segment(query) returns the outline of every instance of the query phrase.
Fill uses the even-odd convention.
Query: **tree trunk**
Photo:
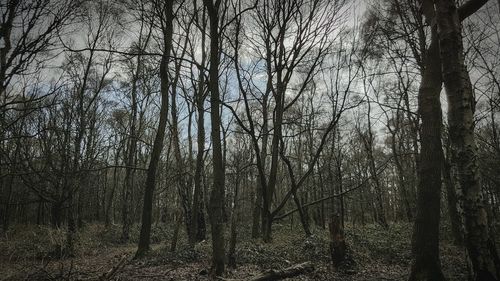
[[[192,207],[192,216],[191,220],[193,233],[190,235],[190,239],[198,241],[204,240],[206,235],[203,207],[203,193],[202,178],[204,165],[205,139],[205,129],[204,125],[205,121],[205,110],[204,106],[205,98],[205,76],[202,69],[199,67],[199,77],[198,87],[195,99],[196,103],[195,104],[197,112],[197,149],[195,170],[194,179],[194,187]],[[206,56],[205,45],[206,35],[203,31],[201,45],[203,50],[202,55],[202,60],[201,64],[205,65]],[[203,12],[202,23],[203,29],[204,32],[206,30],[206,25],[205,12]]]
[[[335,213],[332,217],[329,223],[330,241],[330,250],[332,261],[334,266],[339,266],[345,259],[347,249],[345,240],[343,228],[339,214]]]
[[[152,216],[152,210],[153,198],[156,180],[156,173],[162,150],[168,113],[168,96],[169,86],[168,63],[172,45],[173,23],[173,0],[166,0],[164,6],[166,14],[165,17],[166,25],[163,31],[164,49],[162,59],[160,65],[161,93],[161,97],[160,118],[152,149],[150,162],[147,171],[145,186],[143,206],[142,217],[142,222],[138,247],[135,257],[138,258],[144,255],[150,248],[150,239]]]
[[[256,185],[255,190],[255,197],[253,202],[252,215],[252,238],[257,238],[260,236],[261,220],[262,198],[262,188],[264,187]]]
[[[420,280],[444,280],[439,257],[439,229],[441,182],[441,113],[440,96],[442,80],[439,59],[439,51],[436,31],[433,27],[431,43],[427,51],[418,98],[419,112],[422,120],[421,131],[421,149],[419,162],[417,200],[417,211],[414,224],[412,245],[413,251],[413,261],[409,280],[415,281]]]
[[[195,242],[195,232],[193,228],[192,215],[192,209],[191,191],[190,187],[187,183],[186,177],[187,177],[186,171],[187,165],[185,165],[181,152],[178,123],[177,100],[177,84],[179,80],[181,64],[181,62],[175,62],[175,75],[172,83],[171,98],[171,137],[174,155],[176,163],[175,162],[174,174],[175,182],[177,186],[178,194],[180,195],[181,205],[184,212],[184,219],[190,247],[193,247]],[[184,45],[184,50],[187,48]]]
[[[240,176],[248,177],[244,175],[238,174],[235,180],[234,197],[233,195],[232,210],[231,221],[230,232],[230,236],[228,256],[228,266],[233,268],[236,267],[236,256],[235,256],[237,240],[237,229],[239,216],[238,213],[238,197],[240,180]]]
[[[370,100],[367,97],[368,103],[367,123],[368,129],[368,136],[363,136],[363,143],[367,152],[369,169],[370,175],[373,182],[375,201],[374,211],[375,217],[375,221],[381,226],[385,229],[388,229],[389,227],[387,220],[386,212],[384,207],[382,195],[382,188],[379,177],[377,171],[375,160],[373,153],[374,147],[374,137],[372,131],[371,118],[370,114],[371,110]]]
[[[64,250],[64,255],[66,256],[73,257],[75,252],[74,245],[75,236],[76,232],[76,225],[74,208],[74,202],[73,193],[74,192],[70,191],[68,197],[67,202],[68,200],[68,209],[67,213],[68,219],[67,229],[66,240],[66,247]]]
[[[10,176],[8,182],[7,186],[8,186],[7,198],[5,202],[5,207],[3,215],[2,228],[4,233],[7,233],[9,227],[10,217],[10,206],[12,198],[13,188],[13,176]],[[3,179],[0,179],[0,180],[3,184]]]
[[[130,134],[128,142],[127,154],[125,159],[126,167],[124,183],[125,182],[124,190],[123,207],[122,213],[123,217],[122,239],[125,243],[128,241],[131,224],[131,216],[130,216],[132,196],[132,189],[134,185],[134,172],[133,166],[135,161],[137,146],[136,128],[138,107],[137,100],[137,82],[138,82],[141,69],[141,56],[138,56],[136,69],[133,75],[131,94],[131,107],[132,111],[129,122],[130,126]]]
[[[118,174],[117,167],[113,168],[113,182],[106,206],[105,215],[105,225],[109,227],[111,220],[111,211],[113,203],[114,195],[117,186],[118,180]],[[115,160],[114,162],[116,166],[119,164],[118,163],[119,159],[120,149],[118,149],[115,156]],[[123,234],[124,236],[124,231],[123,233],[124,228],[122,228],[122,239],[124,239]],[[128,241],[128,237],[127,235],[127,240],[124,241]],[[128,235],[128,231],[126,234]],[[104,196],[105,198],[105,193]],[[125,223],[125,218],[124,221]]]
[[[192,208],[192,216],[191,220],[192,226],[191,230],[193,232],[190,237],[193,241],[189,242],[192,243],[205,239],[205,233],[200,231],[204,226],[203,206],[202,193],[203,189],[202,184],[202,177],[204,161],[205,140],[204,117],[204,96],[200,97],[197,97],[198,124],[197,133],[198,133],[197,140],[197,148],[196,163],[194,179],[194,188]],[[203,94],[203,90],[199,90],[202,96]],[[201,82],[199,87],[202,87]],[[203,75],[199,76],[203,78]]]
[[[302,209],[302,204],[299,199],[296,192],[295,193],[294,191],[292,196],[295,204],[296,204],[300,219],[302,227],[307,238],[308,237],[312,235],[312,234],[310,230],[309,221],[306,214],[306,211],[303,207]]]
[[[268,79],[266,90],[263,96],[262,105],[262,137],[260,161],[261,163],[262,169],[266,169],[267,148],[268,144],[269,133],[268,122],[268,98],[271,86],[271,79]],[[255,192],[254,207],[252,211],[252,238],[257,238],[260,236],[261,222],[263,203],[263,190],[268,187],[262,183],[266,182],[264,177],[264,180],[260,180],[260,187],[258,184],[255,188]],[[266,176],[260,174],[257,176]]]
[[[175,213],[175,219],[174,217],[175,225],[174,230],[171,242],[170,248],[170,252],[175,252],[176,250],[178,239],[180,228],[182,224],[182,216],[183,218],[182,212],[183,211],[179,210]]]
[[[213,171],[213,186],[211,191],[209,204],[212,238],[212,265],[214,275],[219,276],[224,272],[225,255],[224,226],[224,208],[225,196],[224,161],[222,153],[220,107],[221,103],[219,89],[219,64],[220,60],[219,39],[219,11],[220,1],[218,0],[214,4],[212,0],[203,0],[204,4],[208,11],[210,31],[210,62],[208,88],[209,86],[211,108],[210,112],[211,120],[212,157]]]
[[[52,202],[51,209],[51,219],[52,227],[57,228],[61,227],[62,221],[62,211],[63,207],[62,205],[63,203],[59,201],[54,201],[56,202]]]
[[[439,33],[439,41],[444,83],[448,100],[448,112],[449,134],[452,156],[452,170],[457,178],[461,193],[459,198],[463,206],[466,235],[465,243],[469,260],[472,265],[473,273],[472,280],[500,280],[500,263],[494,240],[492,239],[491,230],[487,214],[487,203],[483,197],[478,170],[477,155],[477,150],[474,133],[474,111],[475,103],[473,90],[469,75],[465,65],[464,51],[463,46],[459,13],[453,0],[435,0],[436,16]]]
[[[454,182],[451,177],[451,169],[450,164],[447,157],[443,157],[443,169],[442,167],[443,180],[446,190],[446,194],[448,210],[450,221],[453,238],[453,242],[457,245],[463,245],[463,234],[462,220],[458,208],[458,201],[455,187]]]

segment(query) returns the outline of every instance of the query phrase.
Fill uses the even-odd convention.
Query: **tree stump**
[[[329,224],[330,240],[330,251],[332,259],[333,266],[338,266],[345,260],[346,252],[346,244],[344,236],[344,232],[341,224],[339,215],[337,213],[331,217]]]

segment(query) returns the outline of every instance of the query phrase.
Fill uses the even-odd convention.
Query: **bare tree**
[[[169,90],[171,82],[169,78],[168,70],[172,46],[173,24],[174,13],[173,6],[173,0],[167,0],[165,1],[157,1],[153,3],[153,9],[160,22],[163,47],[163,52],[160,64],[160,72],[161,86],[160,90],[161,94],[161,101],[159,122],[151,154],[151,158],[149,163],[145,185],[144,198],[142,216],[142,222],[138,248],[135,257],[138,258],[144,255],[150,248],[150,240],[152,220],[153,197],[156,183],[156,177],[157,169],[161,155],[167,122],[168,109],[169,105],[168,102]]]
[[[225,246],[224,243],[224,202],[225,198],[224,177],[224,162],[222,153],[220,108],[221,104],[219,88],[219,75],[220,53],[221,53],[219,40],[221,36],[219,29],[220,18],[221,0],[204,0],[203,3],[206,8],[209,21],[210,47],[209,60],[210,65],[209,70],[208,89],[210,94],[210,102],[211,108],[210,112],[211,122],[212,158],[213,172],[213,186],[210,195],[210,203],[209,203],[212,238],[212,266],[215,275],[221,275],[224,271]]]

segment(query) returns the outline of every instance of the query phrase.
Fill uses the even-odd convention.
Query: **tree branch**
[[[464,20],[473,14],[488,2],[488,0],[469,0],[463,4],[458,8],[458,12],[460,21]]]

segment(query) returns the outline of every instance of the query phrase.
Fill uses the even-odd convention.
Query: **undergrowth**
[[[254,266],[263,270],[287,267],[300,262],[310,261],[322,268],[319,272],[339,271],[350,274],[367,274],[372,271],[380,272],[393,271],[390,276],[406,276],[411,262],[411,223],[392,223],[388,229],[383,229],[377,225],[356,226],[346,225],[345,236],[347,244],[347,267],[334,269],[330,263],[329,240],[329,232],[319,227],[313,228],[313,236],[306,237],[299,227],[277,224],[273,225],[273,239],[271,243],[263,243],[261,239],[252,239],[247,227],[241,226],[238,230],[238,238],[235,256],[238,267]],[[55,229],[48,226],[18,225],[13,227],[0,238],[0,261],[35,260],[55,258],[58,250],[63,249],[66,242],[66,233],[64,229]],[[209,267],[211,254],[211,242],[209,233],[207,233],[207,239],[197,244],[192,248],[188,246],[184,227],[180,231],[175,251],[171,251],[171,242],[173,235],[172,225],[157,224],[152,227],[151,241],[154,249],[143,259],[134,261],[130,264],[144,268],[168,265],[177,267],[190,264],[203,264],[205,268]],[[124,244],[121,238],[121,226],[113,225],[106,227],[102,224],[88,224],[75,236],[75,258],[84,259],[97,256],[108,250],[117,251],[121,246],[131,256],[139,237],[139,224],[132,227],[128,243]],[[446,236],[442,234],[441,251],[443,269],[450,280],[459,280],[466,275],[465,256],[460,247],[453,246]],[[444,225],[442,232],[449,231]],[[225,240],[229,239],[228,232]]]

